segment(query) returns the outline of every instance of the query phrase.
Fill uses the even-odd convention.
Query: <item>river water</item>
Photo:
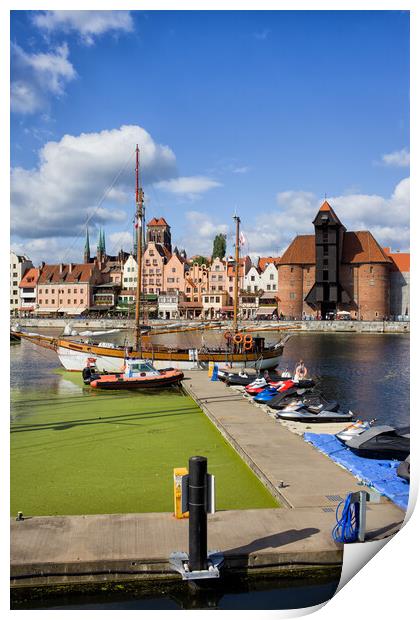
[[[401,426],[409,424],[409,351],[410,341],[408,335],[362,334],[324,334],[301,333],[292,336],[285,346],[281,367],[292,369],[299,359],[303,359],[309,371],[309,375],[318,379],[318,386],[328,398],[337,400],[343,410],[351,409],[359,418],[368,419],[376,418],[377,422]],[[199,599],[189,596],[184,583],[175,594],[162,589],[158,594],[146,595],[131,592],[109,593],[85,595],[81,598],[73,596],[58,600],[16,603],[14,608],[109,609],[176,609],[197,607],[201,608],[234,609],[287,609],[314,605],[329,599],[335,591],[338,582],[336,577],[321,582],[306,578],[290,582],[259,581],[251,589],[245,580],[239,587],[218,589],[216,594],[200,595]],[[42,391],[45,395],[56,390],[60,379],[49,371],[59,366],[55,353],[26,343],[11,346],[11,386],[20,390],[25,387]],[[264,334],[268,341],[278,340],[279,335],[275,333]],[[188,346],[197,344],[198,335],[190,335]],[[113,336],[114,341],[123,342],[126,336],[122,333]],[[166,343],[171,337],[171,344],[176,344],[178,336],[165,337]],[[206,335],[207,342],[217,335]],[[52,330],[41,330],[45,333],[53,333]]]

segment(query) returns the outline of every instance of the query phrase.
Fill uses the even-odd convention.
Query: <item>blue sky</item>
[[[232,215],[235,209],[240,213],[247,241],[246,248],[253,256],[280,254],[296,234],[311,233],[311,222],[325,194],[349,230],[370,229],[381,244],[404,250],[409,244],[409,13],[401,11],[200,11],[109,11],[17,11],[11,17],[12,98],[11,132],[12,247],[28,254],[35,261],[78,260],[82,253],[84,228],[87,218],[94,243],[99,226],[105,226],[108,252],[130,247],[133,208],[133,175],[135,142],[141,143],[148,218],[163,215],[172,226],[173,241],[191,254],[211,252],[211,241],[217,232],[233,233]],[[123,167],[123,171],[102,202],[103,194]]]

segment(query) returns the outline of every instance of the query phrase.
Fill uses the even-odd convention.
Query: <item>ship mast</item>
[[[239,232],[240,218],[235,214],[233,218],[236,224],[236,232],[235,255],[235,268],[234,291],[234,306],[233,329],[234,333],[237,333],[238,329],[238,300],[239,278]]]
[[[141,298],[142,288],[142,246],[143,210],[143,191],[139,183],[139,146],[136,144],[136,188],[135,192],[136,200],[136,209],[135,222],[137,242],[137,263],[138,267],[136,295],[135,320],[135,347],[137,351],[141,350],[140,317]]]

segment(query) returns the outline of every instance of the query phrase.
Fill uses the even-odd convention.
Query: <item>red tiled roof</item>
[[[328,202],[325,200],[323,204],[321,206],[319,210],[322,211],[331,211],[332,209]]]
[[[318,212],[329,212],[334,220],[337,222],[335,223],[341,224],[340,220],[334,210],[329,203],[325,200],[323,204],[321,206]]]
[[[406,272],[410,272],[410,253],[406,252],[398,252],[392,253],[389,248],[383,248],[384,251],[391,260],[393,264],[391,269],[394,271]]]
[[[73,264],[72,267],[71,274],[69,271],[69,265],[67,264],[62,265],[62,273],[60,273],[60,265],[45,265],[42,269],[39,277],[38,284],[44,284],[66,282],[66,283],[85,282],[89,282],[96,268],[96,265],[91,263]]]
[[[28,270],[25,273],[20,283],[19,284],[19,288],[28,287],[33,287],[37,284],[40,272],[38,268],[33,267]]]
[[[147,226],[168,226],[167,222],[166,221],[163,217],[158,218],[153,218],[148,222]]]
[[[300,264],[315,264],[315,235],[298,235],[292,242],[279,260],[278,265]]]
[[[344,232],[342,255],[342,263],[353,263],[351,264],[376,262],[383,263],[390,263],[390,259],[385,253],[369,231]],[[298,235],[292,242],[286,250],[280,260],[278,264],[282,265],[303,264],[315,264],[315,235]]]
[[[281,257],[262,257],[258,259],[258,264],[257,266],[260,271],[264,271],[264,270],[269,263],[273,263],[277,265],[281,259],[279,258]]]
[[[359,231],[355,232],[348,232],[344,233],[342,256],[342,263],[368,263],[375,262],[384,263],[389,263],[390,260],[373,236],[369,231]]]

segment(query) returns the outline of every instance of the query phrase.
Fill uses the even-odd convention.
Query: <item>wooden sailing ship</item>
[[[136,151],[136,185],[135,189],[136,211],[137,261],[138,269],[135,314],[135,335],[133,347],[115,345],[110,343],[83,342],[62,337],[57,338],[18,331],[11,331],[16,336],[30,341],[35,344],[55,350],[61,363],[67,370],[82,371],[86,366],[88,359],[94,358],[98,371],[120,372],[125,358],[140,358],[151,361],[156,368],[164,368],[171,367],[183,370],[205,368],[212,362],[231,367],[250,367],[264,370],[277,366],[281,358],[286,337],[274,344],[267,346],[263,337],[253,337],[238,329],[239,273],[239,234],[240,218],[235,215],[236,233],[235,260],[234,313],[232,330],[221,335],[221,341],[218,347],[172,347],[157,345],[152,342],[153,329],[146,335],[142,335],[141,321],[143,239],[142,230],[144,219],[144,195],[139,180],[140,152],[137,144]]]

